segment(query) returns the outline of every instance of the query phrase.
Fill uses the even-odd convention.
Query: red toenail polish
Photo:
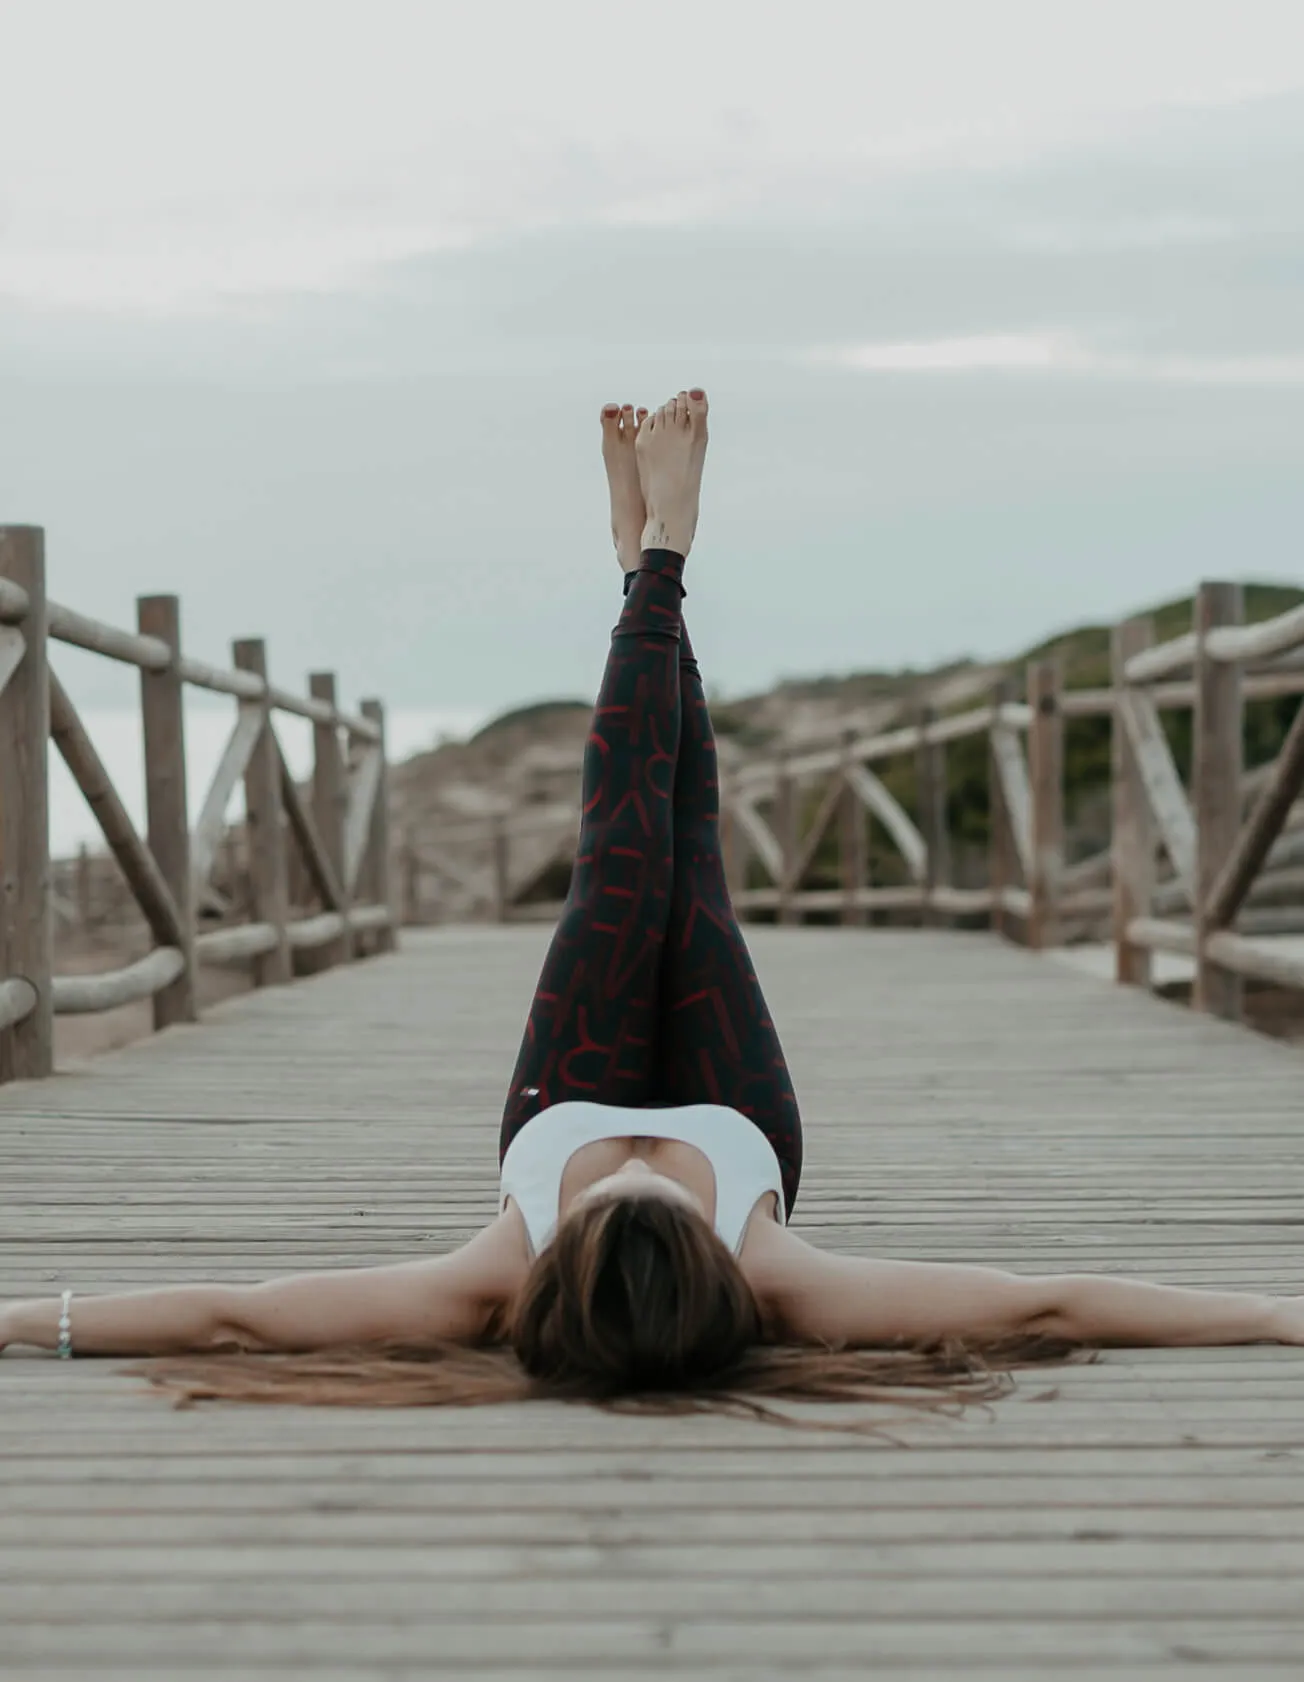
[[[695,400],[699,400],[703,398],[704,392],[699,389],[690,391],[690,397]]]
[[[608,416],[616,416],[619,412],[618,408],[614,406],[609,406],[604,409],[604,414]]]

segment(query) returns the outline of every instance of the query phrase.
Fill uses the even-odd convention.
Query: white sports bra
[[[708,1157],[715,1179],[715,1230],[734,1255],[740,1250],[749,1219],[759,1200],[771,1191],[776,1195],[779,1220],[785,1219],[781,1169],[772,1146],[757,1125],[732,1108],[708,1104],[647,1109],[602,1105],[585,1101],[567,1101],[546,1108],[524,1125],[503,1157],[500,1182],[500,1213],[510,1197],[522,1212],[532,1253],[537,1254],[551,1241],[557,1226],[562,1175],[573,1154],[587,1144],[610,1138],[657,1138],[689,1143]]]

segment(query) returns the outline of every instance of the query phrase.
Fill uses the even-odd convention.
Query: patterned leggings
[[[503,1116],[499,1157],[527,1121],[552,1104],[574,1099],[628,1107],[714,1103],[733,1107],[759,1125],[779,1157],[788,1214],[796,1197],[802,1160],[801,1120],[785,1059],[730,902],[720,845],[715,743],[701,677],[682,623],[682,556],[666,550],[645,551],[641,570],[628,578],[625,604],[612,643],[584,759],[581,831],[570,889],[535,992]]]

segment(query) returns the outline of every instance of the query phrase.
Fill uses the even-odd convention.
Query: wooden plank
[[[864,803],[847,781],[847,773],[855,765],[850,756],[850,732],[845,745],[847,752],[838,774],[838,836],[839,872],[842,897],[840,920],[844,927],[864,927],[867,920],[865,911],[857,904],[856,895],[861,888],[868,885],[869,865],[869,835],[868,816]]]
[[[988,737],[988,806],[989,810],[988,875],[991,927],[994,933],[1009,936],[1013,927],[1005,896],[1006,890],[1015,885],[1021,862],[1017,831],[1018,824],[1026,818],[1026,808],[1011,807],[1000,743],[1001,731],[993,726]],[[1012,680],[1004,678],[995,686],[991,716],[1008,701],[1013,692]],[[1025,791],[1016,785],[1015,800]]]
[[[191,848],[193,891],[197,895],[207,886],[226,828],[226,812],[236,785],[244,776],[264,728],[264,709],[259,705],[242,702],[237,711],[236,722],[214,774],[193,833]]]
[[[1061,938],[1060,915],[1064,858],[1064,729],[1060,703],[1062,676],[1059,664],[1054,660],[1034,662],[1028,670],[1027,687],[1032,719],[1028,732],[1028,774],[1030,786],[1030,851],[1028,881],[1031,902],[1028,926],[1028,944],[1038,950],[1058,945]]]
[[[372,804],[371,824],[368,835],[363,898],[371,905],[388,907],[391,913],[390,921],[377,929],[370,950],[381,953],[395,950],[398,916],[393,885],[390,833],[390,800],[384,705],[379,698],[367,698],[360,703],[361,715],[376,731],[376,747],[379,763],[378,784]]]
[[[349,898],[345,888],[345,827],[348,797],[345,760],[338,725],[313,722],[312,814],[321,843],[339,887],[339,908],[347,911]],[[304,973],[314,973],[350,959],[354,947],[346,924],[341,936],[305,953],[296,961]],[[334,709],[338,709],[337,680],[333,672],[316,672],[309,675],[309,694]]]
[[[328,910],[342,910],[346,902],[344,891],[320,836],[311,810],[303,799],[273,729],[272,733],[279,765],[281,798],[291,831],[297,842],[313,886]]]
[[[778,883],[783,875],[783,853],[778,838],[753,805],[740,793],[735,793],[730,807],[736,822],[773,882]]]
[[[1247,819],[1230,848],[1215,881],[1209,887],[1204,912],[1206,927],[1212,930],[1228,927],[1235,919],[1285,827],[1295,801],[1304,789],[1304,706],[1299,707],[1275,763]]]
[[[1150,616],[1138,616],[1115,627],[1111,633],[1111,661],[1113,708],[1111,739],[1111,788],[1112,816],[1108,879],[1113,889],[1112,934],[1115,956],[1115,978],[1119,983],[1149,989],[1153,973],[1149,947],[1130,941],[1128,931],[1137,919],[1149,918],[1154,904],[1156,836],[1154,817],[1133,744],[1122,717],[1121,700],[1125,693],[1127,662],[1154,643],[1154,625]]]
[[[1284,1678],[1304,1655],[1304,1442],[1295,1399],[1296,1349],[1112,1350],[1098,1365],[1032,1371],[990,1415],[902,1421],[883,1439],[777,1431],[730,1420],[615,1418],[567,1406],[450,1410],[167,1409],[111,1363],[0,1357],[0,1662],[17,1676],[227,1673],[233,1679],[394,1671],[523,1679],[581,1668],[597,1676],[863,1675],[866,1652],[889,1682],[964,1675],[993,1681],[1071,1672],[1163,1675],[1195,1663],[1243,1682],[1268,1663]],[[850,1253],[987,1261],[1022,1271],[1113,1271],[1193,1283],[1297,1291],[1299,1053],[985,938],[926,931],[753,928],[747,939],[807,1114],[806,1166],[794,1224],[811,1241]],[[3,1288],[44,1293],[380,1262],[434,1253],[473,1232],[495,1207],[495,1108],[550,929],[409,930],[397,955],[225,1003],[194,1033],[157,1036],[60,1078],[0,1091],[5,1217],[0,1233]]]
[[[198,1018],[195,982],[195,898],[192,887],[182,680],[176,667],[181,652],[180,605],[175,595],[137,598],[138,629],[142,636],[164,642],[172,654],[169,666],[161,671],[141,667],[140,687],[144,750],[148,849],[178,910],[181,938],[175,945],[183,965],[168,984],[153,992],[152,1012],[155,1030]]]
[[[1193,893],[1196,861],[1196,830],[1191,808],[1174,763],[1154,702],[1143,690],[1125,689],[1117,696],[1117,714],[1128,737],[1134,760],[1158,832],[1180,879]]]
[[[52,926],[48,848],[48,757],[49,719],[44,534],[38,527],[0,526],[0,581],[27,602],[21,628],[26,651],[0,691],[0,980],[24,980],[36,994],[34,1004],[0,1031],[0,1082],[44,1077],[52,1071],[53,1033],[51,996]]]
[[[23,660],[26,650],[26,642],[22,631],[14,626],[0,625],[0,691],[2,691]]]
[[[899,850],[913,880],[922,883],[927,877],[928,848],[924,838],[904,810],[874,773],[860,763],[849,763],[845,774],[848,785],[865,808],[880,820]]]
[[[776,775],[773,824],[781,855],[781,866],[776,878],[778,893],[776,920],[781,926],[790,926],[800,922],[800,912],[794,902],[797,889],[794,870],[797,861],[800,788],[787,758],[781,756]]]
[[[1015,732],[1003,726],[995,726],[992,731],[991,742],[994,764],[1000,783],[1002,807],[1009,825],[1014,851],[1026,880],[1033,866],[1032,835],[1032,799],[1028,772],[1021,740]]]
[[[286,930],[289,917],[288,872],[279,751],[272,728],[269,704],[248,703],[259,708],[260,729],[248,757],[244,778],[249,874],[252,896],[252,921],[270,926],[276,936],[275,946],[253,958],[254,984],[260,987],[285,983],[292,979],[292,963]],[[233,642],[233,660],[237,669],[248,671],[267,682],[267,651],[261,638]]]
[[[137,832],[85,727],[55,672],[48,671],[50,736],[87,802],[154,937],[159,944],[186,950],[186,936],[182,914],[152,853]]]
[[[370,744],[362,750],[359,760],[348,776],[348,805],[345,829],[345,865],[343,881],[346,891],[351,895],[355,892],[371,832],[373,809],[381,786],[384,764],[382,748]]]
[[[936,890],[950,883],[951,870],[947,791],[947,766],[945,745],[930,741],[929,728],[936,718],[935,708],[926,704],[917,709],[918,738],[915,759],[918,817],[918,830],[923,846],[917,877],[926,889],[924,920],[926,926],[943,926],[946,916],[935,904]]]
[[[1244,711],[1240,667],[1212,659],[1207,639],[1218,630],[1239,628],[1244,618],[1243,590],[1239,584],[1204,582],[1197,591],[1195,606],[1196,652],[1192,782],[1196,837],[1192,895],[1195,923],[1200,936],[1193,1001],[1195,1007],[1229,1020],[1239,1020],[1243,1005],[1243,985],[1240,975],[1216,963],[1208,944],[1210,897],[1234,850],[1241,825],[1241,788],[1243,776]]]
[[[836,773],[830,778],[820,803],[805,833],[797,843],[790,871],[793,890],[798,892],[801,880],[807,872],[827,829],[844,804],[843,797],[844,782],[841,775]]]

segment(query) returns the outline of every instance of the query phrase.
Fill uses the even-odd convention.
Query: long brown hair
[[[238,1354],[167,1358],[133,1370],[174,1397],[180,1406],[204,1399],[349,1406],[478,1405],[542,1399],[584,1401],[617,1412],[724,1413],[819,1428],[822,1422],[775,1409],[772,1402],[901,1403],[948,1411],[1008,1394],[1015,1367],[1078,1355],[1071,1344],[1038,1337],[1020,1337],[979,1348],[956,1340],[935,1345],[856,1350],[768,1343],[760,1307],[736,1260],[702,1215],[680,1203],[654,1196],[623,1196],[588,1202],[562,1220],[552,1243],[537,1257],[517,1299],[485,1343],[336,1349],[296,1355]],[[874,1421],[837,1421],[834,1429],[876,1429]]]

